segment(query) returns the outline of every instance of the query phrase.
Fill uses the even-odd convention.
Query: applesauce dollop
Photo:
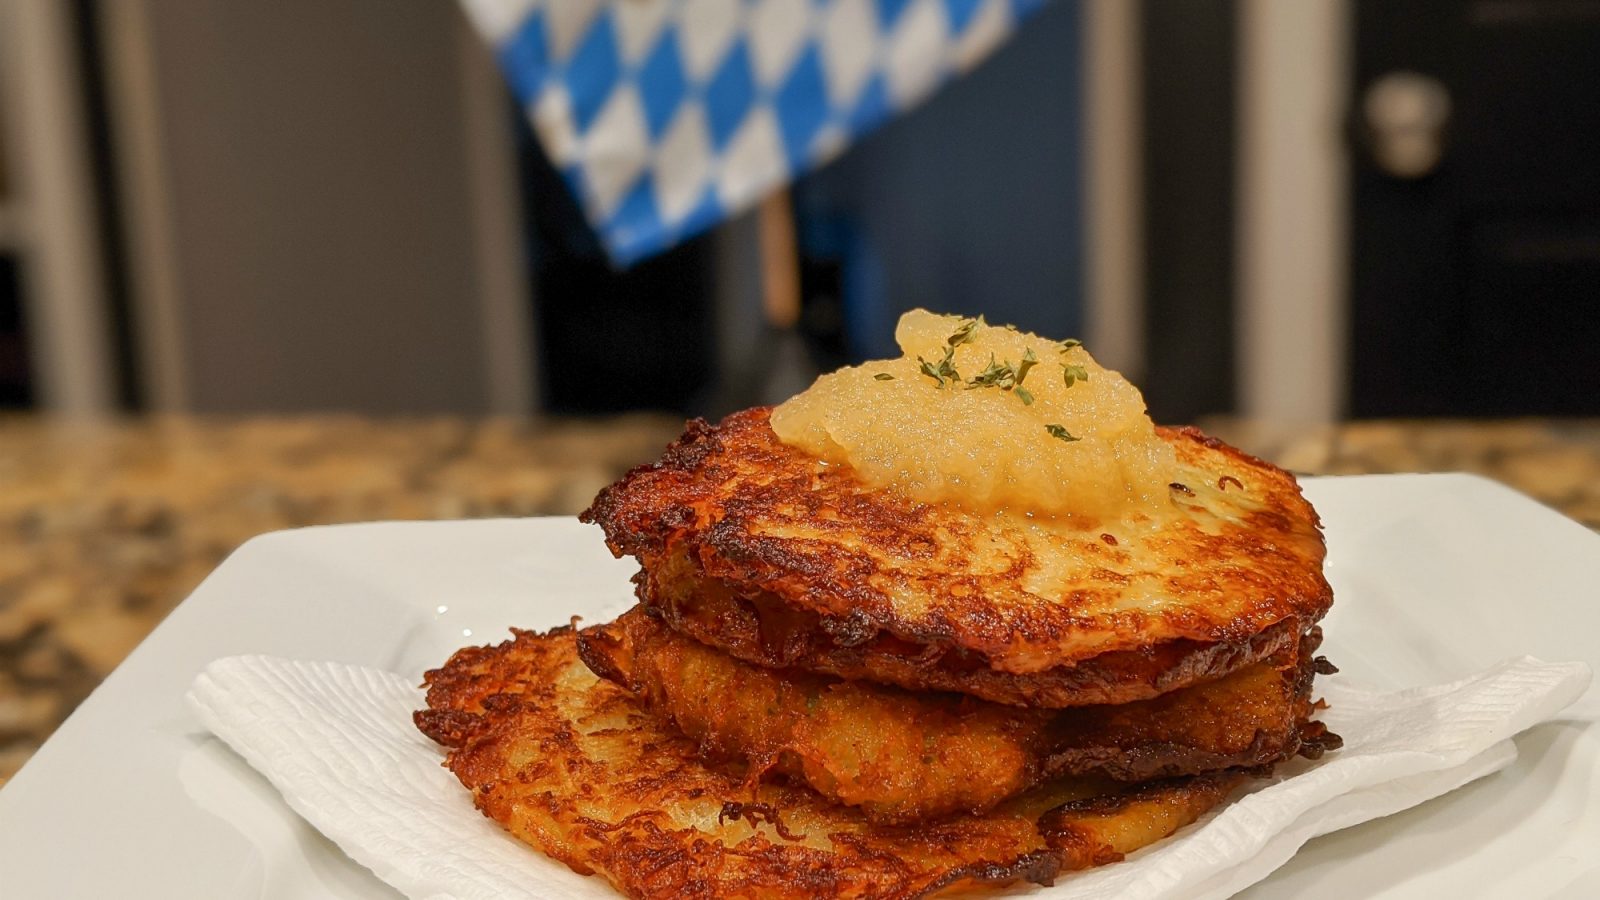
[[[1058,516],[1117,518],[1139,508],[1166,508],[1176,467],[1173,451],[1156,433],[1140,392],[1117,372],[1102,367],[1075,341],[1059,342],[1008,327],[915,309],[902,317],[894,334],[903,356],[844,368],[826,375],[774,410],[770,422],[780,440],[832,464],[849,465],[870,486],[895,489],[921,502],[954,502],[979,512],[1004,510]]]

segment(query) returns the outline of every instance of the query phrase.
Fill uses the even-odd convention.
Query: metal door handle
[[[1435,170],[1444,154],[1447,125],[1451,114],[1452,101],[1447,87],[1436,77],[1410,71],[1395,71],[1381,76],[1369,85],[1362,99],[1361,110],[1364,136],[1374,163],[1380,170],[1396,178],[1409,179],[1421,178]]]

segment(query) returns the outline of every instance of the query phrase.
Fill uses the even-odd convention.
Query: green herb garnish
[[[1081,340],[1069,338],[1059,342],[1060,352],[1066,352],[1070,350],[1083,347]]]
[[[1021,385],[1028,371],[1039,362],[1031,348],[1027,348],[1021,363],[1015,366],[1007,362],[997,362],[992,353],[987,366],[975,376],[965,382],[968,390],[983,387],[997,387],[1002,390],[1014,392],[1026,405],[1032,405],[1034,398],[1033,394]]]
[[[986,325],[981,315],[975,319],[966,319],[962,321],[955,331],[947,340],[947,344],[952,348],[972,340],[978,327]]]
[[[1088,382],[1089,376],[1085,368],[1081,365],[1069,364],[1063,364],[1063,379],[1066,386],[1070,388],[1075,382],[1079,381]]]
[[[1016,372],[1009,363],[997,363],[992,353],[990,360],[986,368],[967,382],[969,389],[981,387],[995,386],[1004,389],[1010,389],[1016,383]]]
[[[895,380],[895,376],[889,373],[881,372],[874,375],[874,380],[882,381]]]
[[[961,378],[953,364],[954,344],[946,346],[943,357],[936,366],[919,356],[920,372],[935,379],[939,388],[943,388],[947,380],[954,382],[960,382]]]
[[[1052,436],[1067,442],[1075,442],[1081,439],[1070,434],[1064,426],[1052,423],[1045,426],[1048,433]]]
[[[1027,373],[1039,361],[1030,347],[1025,349],[1024,355],[1015,372],[1015,380],[1017,385],[1021,385]]]

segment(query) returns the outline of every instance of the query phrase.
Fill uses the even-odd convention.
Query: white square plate
[[[542,628],[564,623],[573,613],[600,622],[631,606],[632,562],[611,559],[597,530],[564,518],[340,526],[267,534],[238,550],[127,659],[0,793],[0,894],[6,897],[255,898],[397,896],[289,811],[268,783],[198,727],[182,700],[197,670],[216,657],[246,653],[347,662],[418,675],[464,644],[499,641],[511,625]],[[1509,489],[1467,475],[1307,479],[1304,489],[1325,520],[1329,549],[1327,572],[1336,592],[1324,650],[1350,678],[1382,689],[1448,681],[1515,654],[1600,663],[1600,537]],[[1563,720],[1535,728],[1516,739],[1521,755],[1513,767],[1413,810],[1315,840],[1247,897],[1600,897],[1600,694],[1592,689]]]

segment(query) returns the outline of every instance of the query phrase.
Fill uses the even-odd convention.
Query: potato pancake
[[[1063,872],[1114,862],[1196,820],[1248,777],[1236,771],[1149,783],[1125,789],[1094,779],[1060,779],[1023,793],[981,816],[957,815],[926,825],[891,827],[873,824],[858,811],[824,802],[809,790],[773,784],[747,785],[741,777],[703,764],[694,744],[651,716],[631,693],[594,675],[577,657],[577,631],[565,627],[546,634],[523,632],[497,647],[469,648],[426,676],[428,708],[415,715],[420,730],[449,749],[444,762],[470,791],[477,807],[518,838],[583,874],[600,874],[628,896],[644,898],[741,898],[794,897],[909,898],[972,885],[1026,881],[1049,883]]]
[[[650,711],[675,723],[708,758],[743,761],[752,780],[772,771],[799,778],[828,799],[857,807],[876,822],[909,823],[960,811],[981,812],[1045,779],[1063,774],[1108,776],[1119,781],[1136,781],[1268,764],[1293,754],[1300,746],[1299,733],[1310,712],[1311,657],[1321,633],[1308,634],[1300,645],[1211,683],[1129,705],[1061,710],[1015,708],[948,693],[915,693],[876,684],[752,666],[678,634],[637,607],[613,623],[587,630],[579,640],[580,656],[598,674],[632,691]]]
[[[812,611],[796,609],[767,594],[738,595],[725,581],[703,577],[680,546],[636,576],[638,597],[679,631],[741,659],[767,667],[801,669],[853,680],[871,680],[915,690],[957,691],[999,703],[1056,708],[1134,702],[1220,677],[1292,646],[1302,628],[1299,620],[1285,619],[1242,641],[1171,640],[1145,649],[1106,652],[1076,663],[1025,675],[986,668],[981,657],[959,648],[912,644],[881,632],[857,644],[858,636],[841,633],[837,621]]]
[[[693,636],[757,664],[795,666],[920,689],[956,690],[1019,705],[1069,706],[1140,699],[1225,674],[1280,650],[1325,613],[1333,598],[1321,572],[1324,550],[1318,519],[1289,474],[1187,428],[1157,430],[1173,451],[1178,475],[1161,504],[1131,508],[1116,518],[1038,515],[1015,509],[981,515],[955,504],[917,502],[891,489],[868,488],[848,466],[828,463],[780,442],[769,426],[769,409],[753,409],[732,415],[716,426],[694,421],[657,464],[638,468],[600,494],[582,519],[600,524],[613,553],[638,557],[646,573],[640,599],[668,608],[672,586],[649,578],[673,565],[685,567],[676,597],[719,592],[762,610],[762,628],[777,610],[811,618],[791,633],[809,635],[809,653],[786,659],[786,647],[732,633],[739,620],[707,616]],[[830,665],[835,652],[848,666]]]

